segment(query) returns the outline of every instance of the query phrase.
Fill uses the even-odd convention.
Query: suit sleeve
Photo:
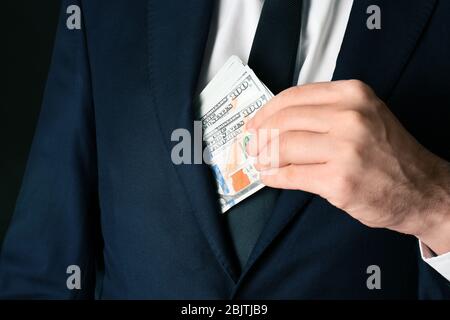
[[[65,12],[70,5],[77,5],[81,8],[80,1],[62,1],[61,14],[50,70],[45,91],[43,103],[15,211],[4,241],[0,256],[0,298],[79,299],[93,298],[94,293],[96,260],[100,233],[98,225],[99,216],[97,190],[97,175],[95,130],[93,104],[87,49],[84,26],[79,29],[70,30],[66,24],[69,15]],[[79,278],[80,290],[67,285],[69,276],[75,276],[68,281],[74,285]],[[68,266],[79,266],[79,274]]]

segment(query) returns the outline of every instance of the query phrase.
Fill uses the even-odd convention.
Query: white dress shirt
[[[354,0],[303,0],[301,33],[295,73],[299,85],[307,83],[328,81],[332,80],[338,55],[341,47]],[[199,93],[214,76],[231,55],[237,55],[243,62],[247,63],[263,4],[265,0],[217,0],[217,4],[214,12],[204,59],[200,76],[198,89]],[[450,252],[440,256],[434,256],[431,251],[424,244],[419,244],[422,258],[431,266],[450,281]]]

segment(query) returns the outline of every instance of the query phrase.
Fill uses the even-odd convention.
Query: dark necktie
[[[296,59],[300,35],[302,0],[265,0],[252,46],[248,64],[263,83],[275,94],[293,85]],[[242,269],[246,262],[265,224],[272,212],[279,194],[279,190],[266,187],[243,201],[232,208],[225,214],[231,237]]]

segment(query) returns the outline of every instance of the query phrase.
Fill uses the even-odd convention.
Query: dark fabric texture
[[[171,160],[171,149],[179,141],[170,141],[174,129],[187,128],[193,134],[193,102],[210,22],[212,0],[189,1],[125,0],[97,1],[63,0],[60,23],[42,108],[17,205],[0,253],[0,298],[118,299],[389,299],[450,299],[450,283],[420,259],[417,238],[382,229],[369,229],[320,197],[291,190],[282,191],[242,271],[239,265],[221,214],[212,173],[207,165],[175,165]],[[450,43],[444,40],[450,27],[450,2],[434,0],[359,0],[354,2],[344,41],[337,62],[334,79],[360,79],[372,87],[405,126],[424,146],[449,161],[450,120]],[[81,6],[83,18],[82,30],[68,30],[66,8],[73,3]],[[367,7],[374,4],[382,8],[382,30],[366,29]],[[69,290],[66,285],[69,265],[79,265],[81,272],[81,290]],[[373,264],[381,269],[381,290],[371,290],[367,288],[368,268]]]

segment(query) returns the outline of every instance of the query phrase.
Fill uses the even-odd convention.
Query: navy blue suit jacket
[[[278,299],[317,298],[383,299],[400,298],[450,298],[450,283],[422,261],[419,254],[417,238],[383,229],[369,229],[320,197],[299,191],[281,191],[275,209],[241,273],[220,213],[211,173],[206,165],[173,165],[170,156],[172,131],[177,128],[192,129],[194,116],[192,103],[209,27],[212,1],[141,0],[87,1],[63,1],[63,9],[44,101],[15,213],[2,248],[0,264],[0,296],[8,298],[92,298],[96,295],[100,298],[194,298]],[[431,151],[450,161],[450,114],[450,2],[445,0],[355,0],[333,79],[357,78],[369,84],[388,105],[408,130]],[[66,7],[76,3],[82,8],[83,23],[81,31],[66,29]],[[382,30],[366,29],[366,8],[377,3],[382,9]],[[82,271],[81,290],[68,290],[66,285],[68,265],[78,265]],[[381,269],[381,290],[368,290],[366,268],[375,264]]]

